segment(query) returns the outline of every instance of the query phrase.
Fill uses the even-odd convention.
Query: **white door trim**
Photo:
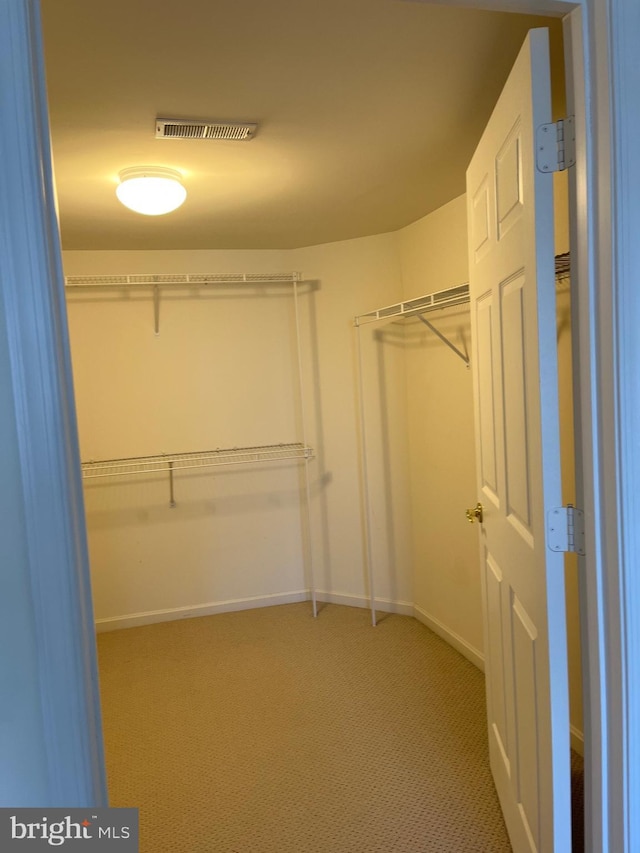
[[[640,449],[638,438],[640,411],[640,387],[638,367],[640,360],[640,242],[640,163],[637,153],[640,119],[637,99],[640,86],[637,41],[640,30],[640,6],[636,0],[593,0],[591,28],[593,78],[598,91],[592,91],[593,122],[598,134],[594,143],[598,180],[594,208],[596,242],[594,298],[592,305],[597,373],[591,379],[599,405],[593,409],[599,418],[596,435],[599,478],[592,483],[597,490],[596,508],[600,514],[596,525],[603,568],[596,578],[588,566],[587,582],[601,582],[600,611],[604,629],[597,648],[602,657],[606,700],[603,704],[608,741],[603,769],[608,778],[609,850],[630,853],[640,849],[640,686],[637,663],[640,658],[640,538],[636,529],[639,509]],[[590,613],[595,619],[594,588],[588,590]]]
[[[603,516],[602,495],[599,483],[601,475],[600,438],[601,382],[593,383],[599,372],[596,346],[598,314],[595,304],[597,296],[597,256],[604,249],[599,245],[597,221],[594,214],[597,192],[590,177],[597,174],[598,165],[593,136],[595,117],[588,93],[589,81],[586,74],[584,11],[580,6],[565,19],[564,31],[567,79],[567,112],[576,115],[577,166],[569,171],[571,226],[572,281],[579,283],[572,291],[573,361],[577,368],[574,372],[574,414],[576,461],[576,492],[579,504],[586,512],[586,557],[579,559],[579,573],[583,686],[585,758],[585,847],[588,852],[622,849],[608,841],[610,803],[608,765],[607,699],[614,699],[612,692],[607,698],[607,664],[605,650],[606,627],[603,606],[603,573],[606,562],[602,547]]]
[[[2,571],[28,582],[20,620],[27,625],[32,658],[21,648],[3,649],[3,654],[15,657],[17,677],[36,683],[40,699],[39,725],[32,724],[33,761],[2,769],[14,778],[13,793],[21,802],[0,802],[4,806],[101,806],[107,804],[95,651],[95,641],[79,455],[64,296],[64,286],[51,161],[38,0],[4,0],[0,5],[0,76],[3,94],[0,113],[0,292],[0,335],[8,351],[13,407],[0,415],[17,433],[20,481],[10,484],[24,520],[24,534],[18,548],[10,547],[17,540],[15,530],[0,528],[11,564]],[[25,773],[42,776],[31,780],[39,802],[27,799],[18,781]],[[21,709],[9,704],[6,713],[19,721]]]

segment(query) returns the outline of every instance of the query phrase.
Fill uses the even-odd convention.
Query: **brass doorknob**
[[[471,523],[475,523],[476,519],[481,525],[483,521],[483,506],[479,501],[474,508],[468,509],[466,510],[466,514],[467,520]]]

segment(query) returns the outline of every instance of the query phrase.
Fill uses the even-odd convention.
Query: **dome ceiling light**
[[[116,190],[116,194],[119,200],[123,205],[137,213],[153,216],[166,214],[178,208],[184,201],[186,197],[186,190],[182,183],[182,175],[177,171],[169,168],[155,166],[151,167],[134,167],[123,170],[119,173],[120,182]]]

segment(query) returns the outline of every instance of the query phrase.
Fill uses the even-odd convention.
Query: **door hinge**
[[[575,164],[575,118],[571,116],[556,122],[539,126],[536,132],[536,163],[539,171],[546,173],[562,171]]]
[[[548,546],[551,551],[576,553],[585,556],[585,537],[584,512],[570,504],[564,507],[554,507],[549,510],[547,518],[547,536]]]

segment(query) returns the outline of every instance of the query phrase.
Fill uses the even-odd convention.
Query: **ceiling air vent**
[[[207,121],[198,121],[171,119],[158,119],[156,121],[156,138],[175,139],[203,139],[240,141],[252,139],[255,134],[257,127],[256,123],[221,122]]]

